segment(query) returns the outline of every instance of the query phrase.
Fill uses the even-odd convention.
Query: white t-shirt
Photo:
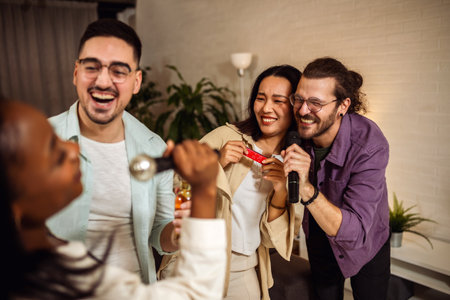
[[[250,170],[236,191],[233,197],[232,212],[232,251],[246,255],[250,255],[256,251],[260,244],[260,235],[259,224],[266,207],[266,200],[268,193],[272,190],[273,186],[271,182],[262,178],[262,165],[254,161]],[[262,150],[255,145],[253,150],[261,154]],[[272,155],[281,161],[283,161],[281,155]]]
[[[107,260],[107,263],[135,273],[140,273],[140,269],[134,239],[133,228],[130,178],[125,141],[114,143],[102,143],[91,140],[82,136],[80,142],[82,147],[92,164],[93,172],[93,195],[90,210],[88,226],[86,236],[86,243],[87,247],[95,257],[102,258],[108,243],[109,233],[115,229],[114,240],[112,248]]]

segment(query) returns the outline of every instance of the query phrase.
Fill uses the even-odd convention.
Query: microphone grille
[[[297,144],[297,145],[301,146],[302,142],[302,141],[297,131],[290,131],[287,133],[286,140],[286,147],[288,147],[293,144]]]
[[[155,175],[156,171],[156,164],[154,159],[149,156],[145,154],[140,154],[133,158],[129,165],[129,169],[131,176],[140,181],[146,181],[150,179]]]

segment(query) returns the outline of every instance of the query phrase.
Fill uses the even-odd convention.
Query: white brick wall
[[[188,81],[194,83],[205,75],[219,84],[227,85],[239,94],[238,79],[229,59],[230,52],[249,51],[255,54],[254,60],[245,76],[247,96],[253,79],[264,69],[275,64],[288,63],[303,69],[306,64],[317,57],[326,56],[336,57],[350,68],[361,73],[365,80],[363,88],[369,101],[370,111],[367,116],[379,124],[389,141],[391,148],[391,157],[387,172],[388,186],[391,200],[393,192],[408,205],[417,205],[417,211],[439,223],[420,226],[420,230],[435,237],[450,241],[450,62],[450,0],[380,0],[374,1],[338,0],[285,0],[207,1],[201,0],[179,1],[175,0],[155,1],[137,0],[137,29],[144,42],[143,64],[153,67],[152,78],[164,86],[172,74],[163,68],[167,63],[176,65]]]

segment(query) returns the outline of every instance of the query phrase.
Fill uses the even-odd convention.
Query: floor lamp
[[[244,70],[248,68],[251,63],[252,58],[252,54],[250,53],[234,53],[232,54],[231,55],[231,61],[233,65],[237,70],[240,81],[241,105],[241,119],[244,120],[246,115],[246,104],[247,102],[244,95]]]

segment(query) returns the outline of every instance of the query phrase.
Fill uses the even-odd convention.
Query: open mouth
[[[297,122],[300,124],[298,125],[302,125],[306,126],[314,124],[316,122],[316,118],[315,117],[311,115],[308,115],[300,116],[297,112],[296,116]]]
[[[307,118],[300,118],[301,123],[309,125],[314,123],[314,120]]]
[[[106,94],[94,92],[90,94],[92,95],[91,96],[96,102],[103,103],[108,103],[114,100],[115,98],[115,96],[111,94]]]
[[[116,98],[118,94],[112,91],[104,92],[106,91],[95,91],[95,90],[90,92],[90,95],[95,104],[97,108],[102,109],[106,109],[110,108],[110,107]]]
[[[118,92],[111,88],[108,88],[102,89],[95,86],[90,86],[87,91],[90,95],[93,100],[98,104],[102,106],[107,105],[117,98],[118,94]]]

